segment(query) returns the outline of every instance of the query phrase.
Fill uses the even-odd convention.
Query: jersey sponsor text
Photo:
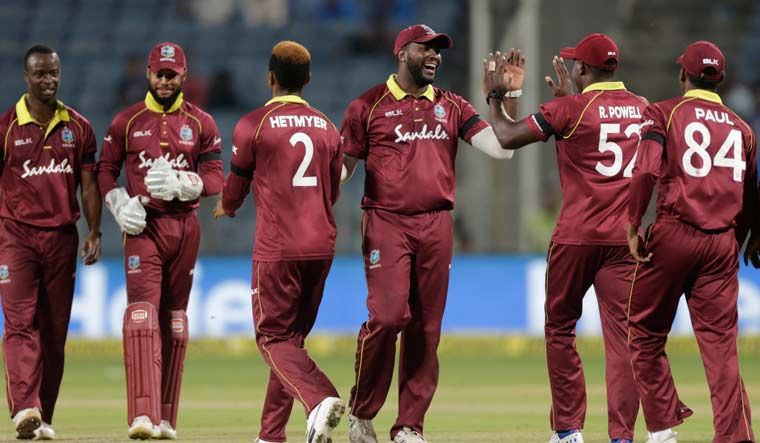
[[[47,174],[73,174],[73,169],[66,158],[59,163],[55,163],[55,159],[51,159],[49,164],[45,166],[34,166],[30,167],[31,160],[26,160],[23,164],[24,174],[20,177],[23,178]]]
[[[162,157],[170,164],[173,169],[183,170],[189,168],[189,162],[184,158],[184,154],[180,153],[175,159],[170,159],[170,153],[165,153]],[[140,163],[138,166],[139,169],[150,168],[155,160],[147,157],[145,152],[143,149],[138,155],[140,159]]]
[[[400,124],[395,127],[395,133],[398,137],[393,141],[396,143],[405,142],[423,139],[427,139],[448,140],[450,137],[445,131],[441,124],[438,124],[434,130],[428,130],[428,125],[424,124],[420,131],[414,132],[401,132],[403,125]]]

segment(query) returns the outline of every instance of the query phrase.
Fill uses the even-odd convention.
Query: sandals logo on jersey
[[[373,269],[381,267],[380,260],[380,251],[377,249],[373,249],[375,250],[371,250],[369,256],[369,260],[370,264],[369,269]]]
[[[193,133],[192,129],[187,125],[183,125],[180,130],[180,138],[183,140],[178,143],[192,145]]]
[[[184,320],[181,318],[175,318],[171,320],[171,329],[173,332],[182,333],[184,330]]]
[[[9,270],[7,265],[0,265],[0,284],[10,283],[9,274]]]
[[[446,122],[445,118],[446,114],[444,107],[439,103],[436,103],[434,107],[434,112],[437,121]]]
[[[184,154],[179,154],[175,159],[171,159],[170,153],[165,153],[162,157],[169,163],[172,169],[184,170],[189,168],[189,162],[185,159]],[[151,168],[155,159],[147,157],[146,151],[142,150],[138,155],[140,162],[137,169]]]
[[[143,310],[136,310],[131,313],[131,318],[132,322],[137,323],[141,323],[147,320],[148,316],[147,311]]]
[[[24,172],[21,176],[21,178],[31,177],[40,175],[61,174],[73,174],[74,172],[72,166],[68,163],[68,159],[63,159],[60,163],[56,163],[55,159],[51,159],[48,165],[42,166],[30,166],[32,160],[26,160],[22,165]]]
[[[64,142],[63,146],[66,147],[72,147],[73,145],[74,139],[74,135],[72,131],[68,128],[63,128],[62,132],[61,133],[62,141]]]
[[[133,255],[128,257],[128,260],[127,265],[129,269],[127,272],[129,274],[135,273],[139,273],[142,271],[139,269],[140,265],[140,257],[137,255]]]
[[[172,46],[166,45],[161,48],[161,52],[162,60],[163,62],[164,58],[168,59],[171,59],[171,61],[174,61],[175,53],[175,48]]]
[[[426,122],[418,132],[401,132],[403,126],[401,123],[395,127],[395,133],[397,137],[394,141],[395,143],[408,142],[419,140],[431,139],[436,140],[448,140],[449,136],[445,131],[441,124],[438,124],[434,130],[429,130]]]

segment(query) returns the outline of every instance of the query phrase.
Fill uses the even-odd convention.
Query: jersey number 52
[[[599,161],[595,168],[597,172],[604,176],[611,177],[617,175],[622,168],[623,162],[623,149],[616,143],[608,140],[608,134],[616,134],[620,132],[620,123],[601,123],[600,128],[599,143],[598,148],[599,152],[611,152],[614,157],[612,165],[608,166]],[[624,133],[626,137],[630,138],[635,134],[639,139],[636,144],[637,148],[640,141],[640,125],[636,123],[632,123],[626,127]],[[633,157],[623,172],[623,177],[631,177],[636,158],[636,152]]]

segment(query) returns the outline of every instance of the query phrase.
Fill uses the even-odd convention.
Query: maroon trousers
[[[638,411],[639,400],[633,376],[628,349],[626,321],[630,286],[635,266],[626,246],[568,245],[551,243],[547,259],[546,284],[546,310],[545,333],[548,371],[552,395],[550,422],[553,430],[583,429],[586,410],[586,395],[585,382],[581,360],[577,352],[575,328],[582,313],[583,297],[589,288],[594,285],[600,312],[606,359],[606,380],[608,407],[608,430],[610,439],[622,438],[633,439],[634,427]]]
[[[385,401],[393,376],[397,335],[401,333],[399,364],[399,397],[398,416],[391,430],[391,438],[405,425],[422,434],[425,414],[430,405],[437,386],[439,369],[437,353],[447,293],[452,254],[452,219],[448,210],[407,216],[380,210],[366,210],[363,219],[363,249],[368,290],[367,303],[369,318],[360,328],[356,357],[356,380],[351,392],[350,408],[353,415],[366,419],[374,418]]]
[[[319,260],[264,262],[253,261],[252,292],[252,304],[257,343],[266,362],[270,367],[269,383],[263,408],[259,438],[273,442],[284,442],[286,438],[285,428],[291,414],[294,398],[302,403],[307,414],[325,398],[339,396],[335,387],[309,356],[304,346],[305,339],[313,327],[322,298],[325,283],[333,259]]]
[[[0,218],[0,291],[5,322],[5,331],[3,337],[3,351],[6,374],[7,400],[12,417],[21,410],[33,407],[40,408],[43,422],[51,423],[64,368],[64,351],[73,299],[78,245],[78,234],[75,224],[56,229],[38,228],[8,219]]]
[[[754,440],[751,424],[750,406],[744,385],[739,373],[736,337],[738,332],[737,300],[738,296],[738,247],[733,230],[720,233],[706,233],[676,220],[660,218],[648,231],[648,248],[653,254],[652,263],[638,266],[631,291],[629,323],[632,360],[647,426],[650,431],[657,431],[679,425],[692,412],[679,401],[665,350],[666,341],[674,319],[681,294],[685,293],[693,327],[700,351],[711,395],[715,434],[713,443],[734,443]]]

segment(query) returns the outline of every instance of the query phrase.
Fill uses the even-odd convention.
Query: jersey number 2
[[[306,171],[312,160],[314,148],[311,138],[306,134],[302,132],[297,132],[292,135],[289,141],[291,145],[295,148],[298,143],[303,143],[305,150],[304,156],[295,174],[292,179],[292,186],[297,187],[313,187],[317,186],[317,176],[305,176]]]

